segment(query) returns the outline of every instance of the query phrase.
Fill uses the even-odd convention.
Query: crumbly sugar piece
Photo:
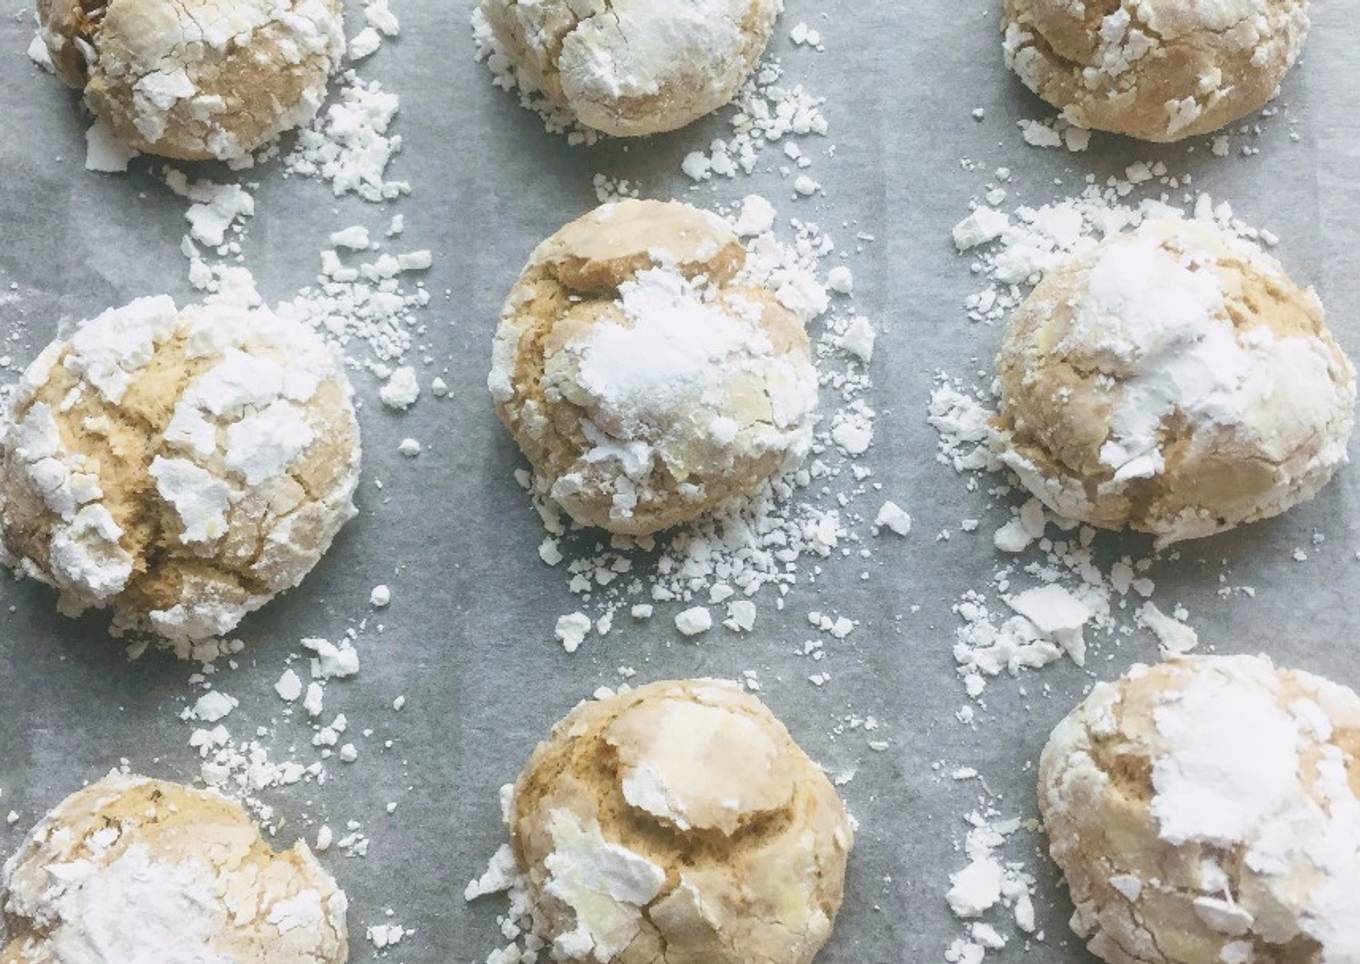
[[[382,45],[382,35],[373,27],[369,25],[350,38],[348,44],[347,55],[350,63],[357,63],[375,54]]]
[[[112,609],[114,631],[147,630],[175,641],[222,635],[277,593],[295,586],[318,561],[341,526],[353,516],[360,450],[350,386],[334,356],[313,335],[262,310],[220,305],[179,308],[167,297],[152,297],[106,312],[50,346],[29,366],[13,398],[1,443],[0,517],[6,563],[58,589],[62,611],[75,613],[89,607]]]
[[[185,245],[202,245],[218,251],[227,251],[234,240],[228,240],[243,233],[243,222],[255,215],[254,198],[246,188],[237,183],[221,184],[205,179],[190,181],[183,172],[168,168],[165,173],[166,185],[176,194],[190,201],[184,215],[190,226]]]
[[[409,399],[408,406],[418,398],[419,388],[413,368],[399,364],[414,347],[424,321],[421,313],[431,302],[431,293],[423,284],[409,284],[409,271],[396,256],[382,254],[356,265],[347,263],[334,249],[321,252],[321,273],[314,285],[308,286],[274,307],[277,315],[303,325],[344,353],[354,364],[363,364],[388,381],[398,371],[404,372],[396,379],[402,401]]]
[[[557,959],[628,963],[702,959],[717,964],[763,959],[809,963],[830,934],[841,897],[845,864],[853,839],[850,820],[830,783],[761,704],[732,683],[691,681],[655,684],[577,707],[536,751],[513,793],[510,819],[514,851],[520,857],[524,888],[541,936]],[[485,892],[495,885],[490,879],[469,893]],[[690,843],[702,839],[710,845],[692,850]]]
[[[38,5],[42,32],[58,75],[81,90],[95,115],[106,121],[119,138],[140,151],[185,160],[242,159],[280,133],[309,122],[322,104],[331,72],[338,66],[345,48],[340,5],[332,0],[207,0],[114,0],[90,14],[77,0],[46,0]]]
[[[874,525],[882,529],[886,529],[900,536],[906,536],[910,533],[912,524],[911,516],[893,501],[885,501],[875,516]]]
[[[1199,638],[1195,630],[1175,616],[1164,613],[1153,603],[1149,601],[1139,608],[1138,618],[1154,632],[1163,648],[1167,653],[1186,654],[1199,646]]]
[[[109,122],[102,118],[98,118],[86,131],[86,147],[85,169],[101,173],[117,173],[126,172],[132,159],[141,153],[128,145],[117,136]]]
[[[55,73],[55,65],[52,60],[43,31],[39,28],[35,30],[26,52],[30,61],[39,68],[48,73]]]
[[[1024,500],[1011,505],[1012,517],[994,532],[993,541],[999,555],[987,584],[965,591],[953,608],[960,621],[952,649],[966,694],[982,706],[989,682],[1002,675],[1016,676],[1045,667],[1067,657],[1080,664],[1088,661],[1091,651],[1119,644],[1139,626],[1149,629],[1170,649],[1163,634],[1173,631],[1144,614],[1157,585],[1150,576],[1154,559],[1118,555],[1112,560],[1097,548],[1098,530],[1055,513],[1026,491]],[[969,395],[943,377],[933,393],[928,420],[940,435],[938,461],[967,476],[967,488],[977,491],[981,473],[1002,473],[1006,470],[992,447],[995,401],[984,392]],[[966,704],[957,716],[966,726],[979,724],[975,707]],[[1189,646],[1189,628],[1177,623],[1174,643]],[[1008,502],[1016,490],[1003,484],[988,490]]]
[[[108,961],[231,961],[255,964],[340,964],[348,958],[345,896],[302,842],[282,854],[271,850],[244,811],[212,793],[116,773],[67,798],[33,830],[0,871],[0,897],[9,926],[9,942],[0,955],[14,964],[60,961],[69,964],[101,964]]]
[[[361,620],[346,636],[333,641],[317,637],[302,638],[300,645],[307,657],[300,663],[291,655],[273,687],[273,696],[285,703],[280,719],[271,718],[269,725],[256,725],[234,700],[218,697],[227,681],[224,676],[237,668],[235,657],[246,645],[240,640],[199,642],[184,648],[183,656],[202,663],[202,671],[191,678],[196,688],[209,687],[178,715],[192,729],[187,743],[199,758],[198,777],[210,789],[240,803],[261,822],[271,836],[281,829],[272,800],[272,792],[303,784],[321,788],[329,781],[328,761],[335,759],[352,766],[373,730],[359,726],[343,712],[325,717],[326,699],[332,689],[357,678],[360,668],[359,646],[368,620]],[[351,856],[364,856],[369,842],[356,825],[336,843]],[[318,851],[325,849],[331,841],[324,834],[318,835]],[[285,727],[289,721],[301,731],[302,739]],[[396,700],[393,709],[404,707],[404,700]],[[343,745],[342,734],[351,742]],[[227,715],[216,715],[229,707]]]
[[[329,182],[336,197],[353,193],[373,203],[395,200],[411,192],[407,181],[387,179],[386,172],[393,158],[403,147],[402,135],[390,132],[400,107],[399,97],[376,81],[366,81],[350,70],[341,75],[338,96],[309,126],[299,132],[296,145],[282,160],[285,172]]]
[[[676,628],[684,636],[695,636],[706,632],[713,626],[712,615],[706,607],[696,606],[678,613],[675,619]]]
[[[826,101],[801,84],[784,80],[784,66],[777,61],[767,57],[737,93],[729,119],[730,133],[711,142],[706,149],[693,151],[682,161],[682,170],[692,181],[701,182],[719,178],[733,179],[740,175],[753,175],[766,149],[781,144],[785,157],[796,157],[799,168],[812,163],[811,153],[798,146],[812,137],[826,138],[831,127],[823,108]]]
[[[1056,862],[1064,869],[1077,908],[1072,925],[1094,954],[1114,964],[1181,961],[1341,961],[1360,955],[1360,935],[1350,901],[1360,877],[1360,788],[1355,779],[1360,732],[1360,699],[1350,690],[1306,673],[1276,669],[1265,657],[1189,657],[1151,667],[1137,666],[1115,684],[1099,684],[1076,710],[1056,728],[1040,763],[1040,801]]]
[[[1005,61],[1027,87],[1061,110],[1065,119],[1078,127],[1112,131],[1152,141],[1168,142],[1214,131],[1266,105],[1301,52],[1309,27],[1308,0],[1226,0],[1216,3],[1188,4],[1170,0],[1128,0],[1104,5],[1071,3],[1066,0],[1005,0],[1003,21]]]
[[[1033,897],[1037,889],[1035,877],[1024,868],[1024,864],[1003,852],[1008,842],[1022,828],[1022,821],[1013,817],[1003,817],[991,805],[968,812],[964,819],[968,827],[960,856],[967,862],[949,875],[949,887],[945,894],[946,903],[963,927],[963,935],[951,942],[944,955],[947,964],[981,964],[988,951],[1005,949],[1012,928],[1027,936],[1036,932]],[[966,768],[955,772],[954,779],[971,779],[977,776],[976,771]]]
[[[414,369],[409,366],[402,366],[392,371],[386,383],[380,391],[380,398],[384,405],[394,410],[403,411],[411,407],[418,400],[420,393],[419,384]]]

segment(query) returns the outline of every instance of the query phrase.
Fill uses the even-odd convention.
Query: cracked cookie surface
[[[535,469],[540,486],[578,522],[626,535],[647,535],[692,520],[801,463],[810,448],[817,401],[817,376],[802,321],[779,302],[769,286],[745,275],[746,250],[718,216],[677,202],[626,201],[601,207],[563,228],[537,248],[506,302],[496,334],[489,385],[500,416]]]
[[[1076,909],[1071,925],[1094,954],[1113,964],[1315,964],[1360,959],[1355,899],[1360,882],[1360,699],[1349,689],[1300,671],[1278,670],[1264,657],[1179,657],[1154,667],[1138,666],[1115,684],[1101,684],[1056,728],[1040,760],[1039,798],[1053,857],[1065,873]]]
[[[298,584],[327,550],[336,532],[353,516],[360,450],[349,382],[331,351],[312,333],[265,310],[219,305],[180,308],[163,296],[140,299],[82,324],[69,339],[55,341],[26,369],[0,432],[0,547],[7,565],[57,588],[62,611],[74,614],[90,607],[112,609],[114,630],[148,630],[175,641],[222,635],[278,593]]]
[[[783,5],[780,0],[537,0],[483,0],[481,8],[503,53],[516,67],[522,84],[571,112],[586,126],[617,136],[638,136],[678,129],[728,103],[759,61]]]
[[[273,852],[242,808],[212,793],[161,781],[114,774],[68,797],[34,828],[0,873],[0,902],[10,941],[0,952],[0,964],[126,964],[130,962],[201,962],[205,964],[340,964],[348,958],[345,895],[300,840],[289,852]]]
[[[536,750],[516,785],[511,812],[512,839],[518,860],[525,871],[556,960],[616,964],[808,964],[828,938],[842,899],[845,869],[853,835],[848,815],[826,776],[813,764],[764,705],[732,684],[708,680],[657,683],[575,708]]]
[[[1013,316],[997,364],[1002,396],[995,437],[1000,457],[1040,499],[1064,516],[1108,528],[1129,527],[1156,535],[1161,544],[1203,536],[1275,515],[1313,497],[1345,462],[1355,400],[1355,372],[1325,324],[1323,309],[1313,290],[1297,287],[1277,261],[1253,245],[1204,222],[1153,218],[1134,231],[1114,237],[1049,273]]]
[[[1005,0],[1003,21],[1005,62],[1031,90],[1062,111],[1066,119],[1078,127],[1108,131],[1165,143],[1214,131],[1266,105],[1301,52],[1309,27],[1308,0],[1088,0]]]
[[[116,135],[139,151],[184,160],[230,160],[242,158],[278,134],[310,121],[325,97],[329,77],[346,51],[340,0],[39,0],[38,7],[41,31],[57,73],[70,85],[83,90],[91,111],[108,122]]]

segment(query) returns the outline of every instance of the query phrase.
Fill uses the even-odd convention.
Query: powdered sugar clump
[[[397,95],[384,90],[378,81],[365,81],[350,71],[343,75],[339,98],[322,112],[310,127],[300,132],[296,146],[283,160],[285,172],[322,179],[330,184],[336,197],[352,192],[369,201],[390,201],[410,192],[409,182],[386,179],[386,170],[392,158],[402,148],[402,136],[388,133],[400,106]]]
[[[969,826],[963,849],[967,863],[950,873],[946,901],[963,928],[963,934],[950,943],[944,954],[944,960],[950,964],[981,964],[988,951],[1000,951],[1010,943],[1014,930],[1020,931],[1023,939],[1043,940],[1044,935],[1037,931],[1033,898],[1037,882],[1021,862],[1006,859],[1001,852],[1010,838],[1023,828],[1019,818],[1003,818],[992,809],[985,812],[973,811],[965,818]],[[974,774],[970,769],[955,774],[956,780]]]
[[[730,119],[732,130],[729,136],[713,140],[706,149],[691,152],[683,159],[682,170],[690,179],[697,182],[753,174],[765,149],[780,144],[785,159],[800,171],[813,163],[795,139],[810,136],[826,137],[830,125],[822,110],[824,99],[808,92],[802,84],[789,84],[783,81],[784,68],[777,60],[767,59],[743,86],[734,102],[736,108]]]

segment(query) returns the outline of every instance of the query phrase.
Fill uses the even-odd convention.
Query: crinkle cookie
[[[1028,88],[1059,109],[1070,122],[1080,127],[1109,131],[1157,142],[1167,142],[1212,132],[1266,105],[1299,55],[1309,28],[1308,0],[1111,0],[1099,3],[1070,0],[1004,0],[1005,60]]]
[[[537,748],[515,787],[511,813],[513,844],[555,960],[583,964],[808,964],[828,939],[842,898],[845,868],[853,837],[849,817],[831,784],[763,704],[728,682],[694,681],[656,683],[600,701],[582,703],[554,727],[551,738]]]
[[[1112,964],[1336,964],[1360,960],[1360,698],[1352,690],[1304,672],[1278,670],[1264,657],[1182,657],[1154,667],[1137,666],[1115,684],[1100,684],[1055,730],[1040,760],[1039,800],[1055,860],[1065,873],[1076,909],[1071,925],[1093,953]]]
[[[692,520],[802,462],[811,445],[818,382],[802,320],[781,304],[769,287],[744,273],[747,251],[718,216],[677,202],[627,201],[603,206],[568,225],[537,248],[505,304],[497,333],[489,385],[499,413],[536,471],[541,487],[578,522],[627,535],[646,535]]]
[[[1278,262],[1254,245],[1197,220],[1151,219],[1134,232],[1118,235],[1051,272],[1016,311],[998,359],[1002,401],[997,426],[1001,458],[1035,495],[1060,514],[1101,527],[1134,529],[1154,534],[1163,545],[1274,516],[1314,496],[1345,461],[1355,402],[1355,371],[1328,330],[1317,295],[1293,283]]]
[[[46,348],[25,372],[0,431],[0,529],[4,562],[58,589],[62,611],[74,614],[88,607],[113,609],[115,631],[138,628],[183,641],[224,634],[277,593],[297,585],[325,553],[336,533],[353,515],[361,449],[348,380],[332,352],[312,333],[265,310],[216,305],[180,308],[161,295],[107,311]]]
[[[481,10],[493,30],[502,54],[516,66],[521,84],[575,114],[584,125],[617,136],[638,136],[678,129],[728,104],[757,64],[784,4],[779,0],[482,0]]]
[[[284,854],[272,851],[242,808],[216,795],[176,784],[114,774],[68,797],[31,832],[0,873],[0,903],[10,941],[0,952],[2,964],[339,964],[347,960],[346,897],[301,840]]]
[[[229,160],[243,157],[278,134],[311,121],[323,101],[329,77],[346,51],[340,0],[38,0],[41,31],[57,73],[70,85],[83,90],[87,104],[119,137],[140,151],[183,160]]]

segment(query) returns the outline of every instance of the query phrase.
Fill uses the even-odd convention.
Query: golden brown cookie
[[[732,684],[697,680],[657,683],[575,708],[536,750],[516,785],[511,812],[512,841],[557,960],[601,964],[808,964],[829,937],[842,897],[845,868],[853,837],[849,817],[831,785],[764,705]]]
[[[1180,657],[1159,666],[1138,666],[1114,684],[1101,684],[1056,728],[1041,758],[1039,798],[1055,861],[1064,869],[1076,910],[1072,924],[1093,953],[1112,964],[1314,964],[1351,959],[1360,949],[1354,906],[1360,874],[1360,700],[1353,691],[1307,673],[1277,669],[1262,657]]]
[[[1001,458],[1036,496],[1062,515],[1106,528],[1130,527],[1156,535],[1162,544],[1206,535],[1281,513],[1315,495],[1345,461],[1355,398],[1355,371],[1325,325],[1323,309],[1313,290],[1298,287],[1278,263],[1255,246],[1203,222],[1153,218],[1132,233],[1119,235],[1050,272],[1014,314],[998,362],[1002,404],[997,426]]]
[[[66,613],[91,607],[113,609],[115,629],[145,629],[178,641],[221,635],[279,592],[297,585],[325,553],[338,529],[353,516],[360,450],[349,382],[334,354],[312,332],[263,310],[221,305],[177,309],[171,298],[143,298],[82,324],[69,339],[56,340],[27,368],[0,431],[0,552],[16,570],[56,587]]]
[[[496,336],[489,385],[500,416],[535,469],[543,490],[578,522],[629,535],[646,535],[692,520],[799,464],[810,449],[817,397],[817,377],[803,324],[768,288],[743,274],[747,251],[719,217],[678,202],[626,201],[601,207],[563,228],[537,248],[505,304]]]
[[[274,853],[242,808],[212,793],[161,781],[114,774],[68,797],[34,828],[0,873],[0,899],[10,940],[0,956],[5,964],[73,964],[97,961],[232,961],[238,964],[342,964],[348,957],[345,895],[300,840],[290,851]]]
[[[552,103],[573,113],[583,125],[617,136],[638,136],[678,129],[728,103],[754,68],[766,46],[782,4],[776,0],[547,0],[541,3],[518,0],[482,0],[481,12],[494,32],[501,53],[515,65],[522,87],[542,92]]]
[[[1004,0],[1005,60],[1028,88],[1062,111],[1065,118],[1078,127],[1109,131],[1155,142],[1174,141],[1214,131],[1264,106],[1274,96],[1280,82],[1299,56],[1309,28],[1308,0],[1105,0],[1085,3],[1072,0]]]
[[[39,0],[40,29],[57,73],[70,85],[82,90],[93,113],[107,122],[118,137],[140,151],[183,160],[231,160],[245,156],[277,134],[309,122],[323,102],[330,74],[337,68],[345,50],[341,4],[335,0]]]

